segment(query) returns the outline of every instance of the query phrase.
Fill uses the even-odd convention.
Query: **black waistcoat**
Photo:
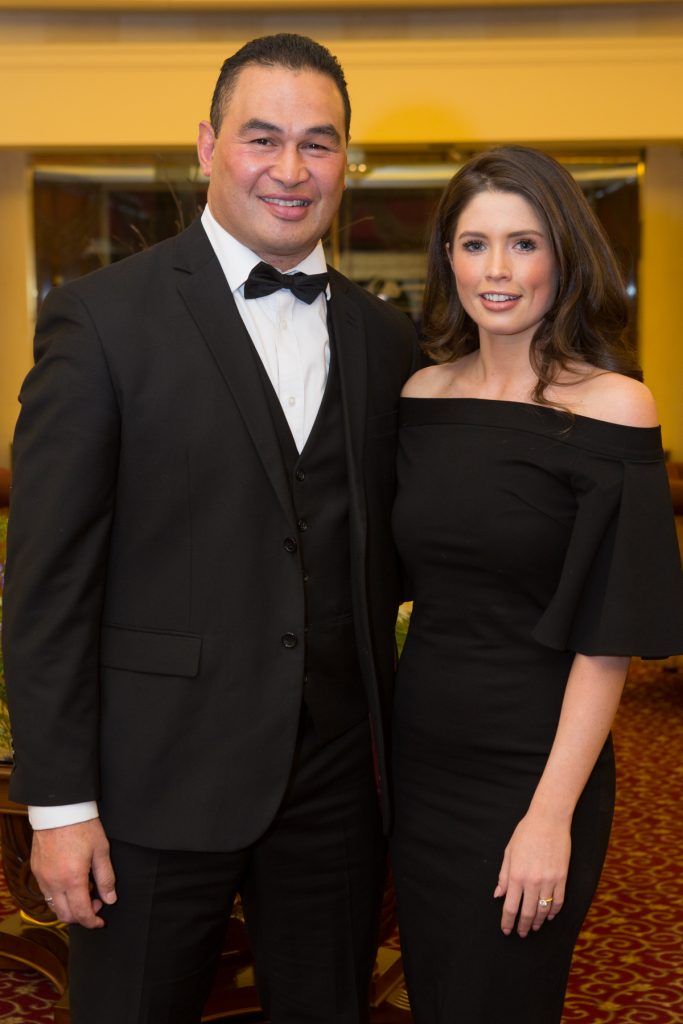
[[[330,370],[321,406],[303,451],[299,454],[282,408],[260,359],[256,356],[288,476],[298,526],[297,537],[289,539],[293,556],[299,555],[306,595],[306,662],[304,682],[304,701],[313,719],[316,735],[320,742],[328,742],[368,716],[368,707],[357,656],[352,611],[348,509],[349,502],[345,443],[339,378],[333,346]]]

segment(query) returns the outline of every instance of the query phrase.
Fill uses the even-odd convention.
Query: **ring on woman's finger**
[[[538,902],[538,906],[543,909],[547,908],[551,905],[553,901],[552,895],[551,897],[539,898]]]
[[[50,896],[44,896],[44,901],[50,908],[54,902],[54,898]]]

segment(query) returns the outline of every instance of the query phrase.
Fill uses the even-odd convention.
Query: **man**
[[[241,891],[264,1006],[274,1024],[364,1021],[384,856],[375,785],[386,813],[384,732],[393,663],[397,570],[389,532],[398,395],[416,360],[413,333],[407,319],[325,266],[320,241],[341,201],[351,109],[342,70],[327,50],[303,36],[281,35],[254,40],[225,62],[214,95],[210,121],[200,125],[197,153],[210,187],[204,216],[176,238],[50,293],[38,319],[35,366],[24,385],[17,433],[5,605],[6,668],[17,749],[11,795],[29,804],[35,831],[32,866],[47,901],[72,928],[72,1024],[188,1024],[199,1020],[235,893]]]

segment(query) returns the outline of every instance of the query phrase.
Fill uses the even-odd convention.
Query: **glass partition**
[[[168,155],[87,155],[37,158],[34,167],[34,210],[37,295],[39,302],[50,287],[117,260],[176,233],[193,220],[206,202],[206,182],[198,170],[192,150]],[[355,148],[350,151],[346,189],[339,213],[325,241],[329,262],[363,286],[401,308],[419,326],[425,274],[425,252],[432,213],[443,187],[470,152],[445,146],[408,149]],[[553,152],[575,175],[612,241],[624,272],[631,308],[631,336],[636,341],[639,241],[638,187],[642,166],[640,153],[579,154]]]

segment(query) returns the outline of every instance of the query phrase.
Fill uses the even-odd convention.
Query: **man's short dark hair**
[[[351,107],[344,72],[337,58],[326,48],[309,37],[288,33],[281,33],[251,40],[223,63],[212,99],[210,118],[214,134],[218,135],[225,110],[236,85],[240,73],[246,66],[281,67],[294,71],[309,70],[324,74],[331,78],[339,90],[344,105],[346,138],[349,139],[350,129]]]

